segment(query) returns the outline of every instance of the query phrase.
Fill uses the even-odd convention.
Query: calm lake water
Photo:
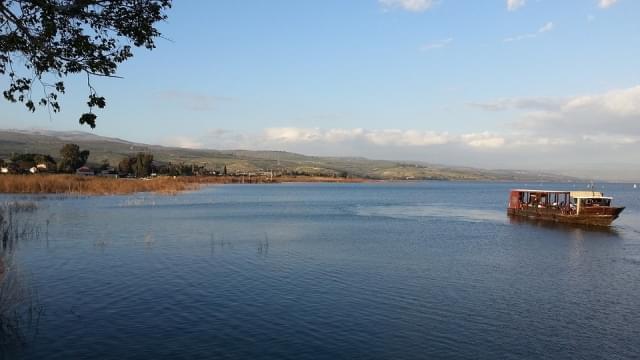
[[[173,197],[146,195],[41,200],[36,216],[44,231],[39,240],[22,243],[15,257],[44,308],[37,331],[20,351],[7,357],[60,359],[93,358],[110,359],[177,358],[310,359],[420,359],[433,358],[482,359],[559,358],[630,359],[640,357],[640,190],[628,185],[605,184],[603,190],[627,208],[611,231],[591,231],[579,228],[512,222],[506,217],[507,190],[513,187],[541,187],[535,184],[427,182],[421,183],[243,185],[215,186]],[[543,184],[544,188],[574,189],[574,185]]]

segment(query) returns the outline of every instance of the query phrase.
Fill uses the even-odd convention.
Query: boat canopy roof
[[[614,197],[600,196],[574,196],[572,195],[573,198],[580,199],[607,199],[612,200],[613,198]]]
[[[536,193],[559,194],[570,194],[571,197],[579,199],[592,199],[596,198],[607,199],[614,199],[611,197],[604,196],[603,192],[593,191],[572,191],[566,190],[562,191],[554,190],[527,189],[526,189],[512,189],[511,192],[530,193]]]
[[[602,192],[592,191],[571,191],[571,196],[575,198],[604,198],[604,194]]]
[[[510,191],[515,192],[519,192],[538,193],[569,193],[572,191],[563,191],[551,190],[531,189],[513,189]]]

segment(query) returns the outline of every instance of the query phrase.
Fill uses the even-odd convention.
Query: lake
[[[574,184],[541,184],[414,182],[410,183],[238,185],[213,186],[175,196],[148,195],[41,199],[35,216],[42,229],[40,238],[22,243],[14,256],[29,286],[34,288],[44,312],[21,348],[8,350],[7,357],[61,359],[90,358],[111,359],[178,358],[253,359],[419,359],[432,358],[487,359],[557,358],[630,359],[640,356],[640,191],[627,184],[606,184],[597,186],[627,208],[609,231],[511,221],[505,215],[510,187],[578,189]]]

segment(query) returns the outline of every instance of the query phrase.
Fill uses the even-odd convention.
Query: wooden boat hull
[[[595,208],[584,211],[579,214],[563,211],[561,209],[545,208],[524,207],[522,208],[509,208],[507,212],[509,216],[524,217],[530,219],[549,221],[560,223],[577,224],[595,226],[609,226],[614,220],[618,218],[624,207],[611,207]]]

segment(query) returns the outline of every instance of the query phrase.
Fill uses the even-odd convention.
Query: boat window
[[[597,198],[595,199],[591,199],[594,206],[610,206],[610,199]]]

